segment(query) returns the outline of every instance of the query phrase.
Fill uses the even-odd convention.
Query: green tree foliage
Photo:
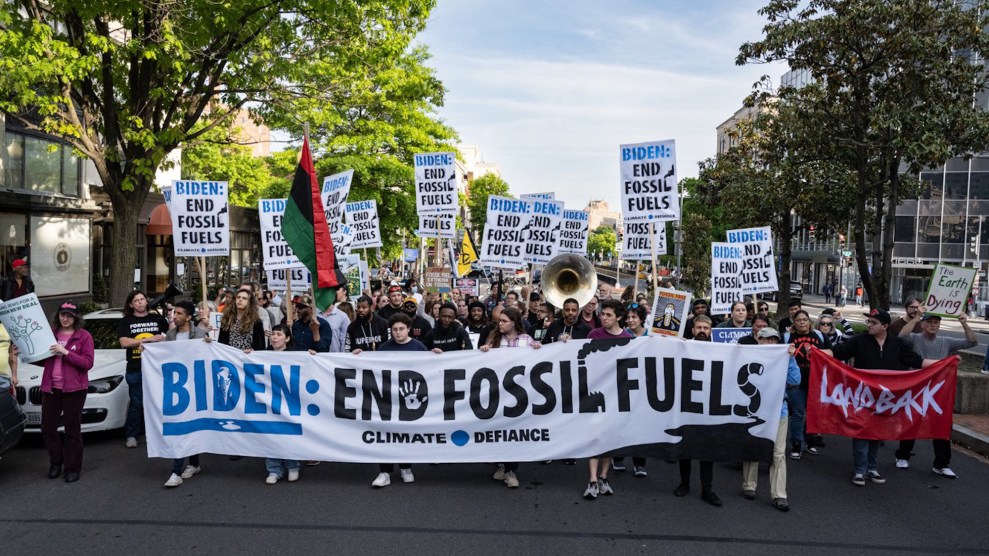
[[[493,174],[487,174],[469,181],[469,194],[467,198],[467,208],[475,238],[479,240],[475,243],[479,249],[483,241],[483,230],[486,222],[487,202],[490,195],[509,197],[509,184],[501,178]]]
[[[239,206],[256,208],[259,199],[264,198],[262,194],[269,188],[273,180],[270,169],[264,159],[253,156],[251,147],[237,143],[238,129],[228,130],[224,128],[215,128],[194,143],[183,146],[181,170],[182,179],[228,181],[230,203]]]
[[[612,227],[602,225],[590,231],[588,238],[588,252],[593,253],[600,257],[607,258],[613,257],[616,253],[616,245],[617,239],[615,231]]]
[[[739,64],[786,60],[792,70],[805,71],[812,82],[800,88],[783,87],[777,92],[782,101],[793,104],[803,141],[820,153],[819,159],[830,158],[850,177],[856,259],[871,305],[887,308],[890,304],[891,260],[894,238],[895,209],[902,199],[917,194],[916,181],[903,179],[902,170],[914,175],[923,168],[943,164],[948,158],[982,151],[989,142],[989,117],[973,100],[987,85],[987,75],[981,63],[989,53],[989,2],[982,0],[959,2],[952,0],[772,0],[759,12],[768,19],[763,40],[742,45],[737,60]]]
[[[681,180],[680,187],[684,194],[681,213],[682,239],[681,282],[692,289],[697,296],[705,295],[709,288],[711,256],[710,243],[717,241],[724,241],[726,229],[730,229],[722,206],[716,202],[711,202],[711,194],[705,189],[709,183],[696,178],[686,178]]]
[[[435,0],[343,0],[332,2],[309,0],[242,0],[220,4],[209,0],[141,0],[99,1],[53,0],[43,3],[25,1],[4,3],[0,12],[0,108],[28,127],[62,136],[93,162],[114,208],[113,245],[132,245],[137,229],[137,215],[166,156],[178,146],[194,141],[216,127],[227,127],[234,112],[247,106],[275,128],[310,118],[318,125],[338,121],[341,111],[357,121],[354,92],[359,84],[376,83],[378,98],[388,100],[388,93],[380,90],[388,75],[417,55],[409,47],[412,37],[424,27]],[[136,265],[136,249],[113,249],[110,302],[121,303],[130,287],[131,271]],[[389,114],[386,106],[376,114]]]

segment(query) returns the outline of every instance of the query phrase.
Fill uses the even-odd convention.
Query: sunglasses
[[[831,322],[820,322],[819,325],[821,326],[825,326],[830,327],[834,324]]]

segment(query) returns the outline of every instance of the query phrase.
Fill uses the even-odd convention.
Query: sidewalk
[[[953,425],[952,440],[959,444],[976,452],[984,456],[989,457],[989,415],[968,415],[954,414],[953,419]]]

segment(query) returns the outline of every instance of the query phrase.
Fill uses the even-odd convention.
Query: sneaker
[[[674,496],[678,497],[682,497],[686,496],[689,492],[689,486],[684,483],[680,483],[673,492]]]
[[[600,477],[598,483],[598,492],[603,495],[613,495],[614,491],[610,485],[606,477]]]
[[[317,466],[322,462],[315,460],[305,461],[305,465],[308,466],[312,467],[313,466]]]
[[[908,469],[909,467],[909,461],[905,459],[901,459],[897,458],[896,461],[895,465],[897,469]]]
[[[127,437],[125,444],[126,449],[127,448],[137,448],[138,446],[138,441],[136,437]]]
[[[856,486],[864,487],[866,483],[864,475],[860,474],[855,474],[852,479],[852,483]]]
[[[723,505],[723,503],[719,497],[714,493],[710,491],[706,492],[702,492],[701,497],[702,500],[713,506],[719,507]]]
[[[388,473],[380,472],[373,481],[371,486],[374,488],[381,488],[390,485],[390,474]]]
[[[877,470],[868,471],[867,475],[870,481],[877,484],[883,484],[887,481],[883,478]]]
[[[496,471],[492,476],[493,480],[500,481],[504,481],[506,476],[505,468],[503,464],[499,464]]]
[[[181,474],[181,479],[188,479],[201,472],[201,467],[199,466],[188,465]]]
[[[519,482],[514,471],[506,471],[504,481],[508,488],[519,488]]]
[[[939,468],[934,467],[932,470],[935,474],[951,479],[957,479],[958,477],[951,468],[947,467]]]
[[[279,478],[278,474],[270,473],[267,477],[265,481],[267,485],[272,485],[277,483],[279,479]]]
[[[612,469],[617,472],[623,472],[627,469],[622,458],[613,458],[612,463]]]
[[[300,475],[299,469],[297,468],[295,469],[289,469],[287,473],[287,480],[290,482],[294,482],[298,480]]]
[[[589,482],[587,487],[584,492],[583,497],[588,500],[592,500],[596,499],[599,493],[599,488],[597,482]]]
[[[789,457],[793,460],[800,460],[801,458],[801,452],[799,451],[791,451]]]
[[[812,446],[808,446],[805,451],[810,454],[813,455],[819,455],[819,451],[816,447]]]
[[[172,473],[168,480],[164,484],[165,487],[172,488],[179,486],[183,483],[183,479],[178,474]]]
[[[415,479],[413,473],[411,469],[400,469],[401,480],[405,483],[413,483]]]
[[[755,500],[756,498],[756,491],[754,490],[743,489],[742,491],[742,495],[745,499],[750,500]]]
[[[984,375],[989,375],[989,369],[983,369],[979,371],[981,372],[980,373]]]
[[[789,507],[788,502],[786,498],[775,498],[772,504],[775,509],[785,512],[789,511]]]
[[[634,469],[634,476],[638,478],[643,478],[648,476],[647,472],[644,466],[635,466]]]

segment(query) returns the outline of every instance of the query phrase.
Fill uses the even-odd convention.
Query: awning
[[[150,215],[149,221],[145,228],[146,235],[172,235],[172,224],[170,214],[166,205],[162,204],[153,209]]]

